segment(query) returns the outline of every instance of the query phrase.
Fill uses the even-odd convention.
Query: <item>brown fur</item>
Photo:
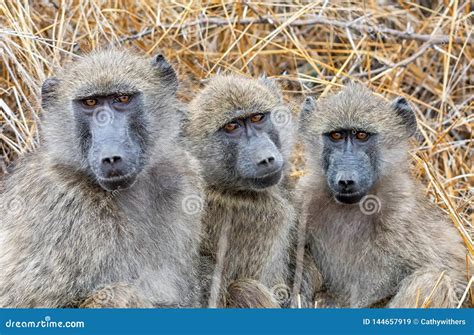
[[[226,123],[233,119],[250,115],[254,113],[268,111],[283,106],[282,98],[276,85],[271,81],[265,78],[257,80],[250,79],[234,75],[220,75],[212,78],[206,87],[190,102],[186,134],[193,139],[202,139],[218,130]]]
[[[289,241],[288,231],[293,218],[292,208],[288,201],[279,194],[277,188],[268,194],[226,194],[207,191],[207,208],[203,221],[205,233],[201,248],[203,255],[209,255],[216,263],[219,253],[226,244],[227,249],[222,260],[222,279],[220,287],[225,288],[234,280],[243,279],[254,279],[266,286],[267,290],[261,291],[261,297],[254,297],[255,301],[269,301],[266,292],[276,285],[281,285],[287,282],[288,251]],[[231,299],[235,305],[245,305],[252,306],[250,300],[237,303],[238,299],[235,297]],[[254,289],[246,295],[252,295],[258,293],[258,286]],[[226,294],[225,289],[219,293],[221,297]],[[226,243],[222,244],[222,238],[226,239]],[[225,303],[217,302],[221,306],[225,306]],[[252,307],[264,307],[259,304]],[[239,297],[246,297],[243,293]],[[271,303],[268,307],[275,307]]]
[[[303,124],[303,130],[306,142],[308,172],[300,182],[296,194],[300,199],[307,227],[307,244],[312,250],[314,258],[323,277],[326,290],[339,301],[335,305],[355,307],[368,307],[390,297],[388,307],[416,307],[421,305],[428,297],[441,275],[440,285],[434,292],[428,307],[456,307],[466,285],[466,251],[459,233],[434,205],[427,200],[420,185],[410,174],[407,154],[409,137],[402,118],[397,115],[390,104],[361,85],[350,85],[337,94],[318,102]],[[364,130],[379,134],[378,145],[381,175],[370,193],[380,200],[380,210],[370,215],[364,214],[359,205],[343,205],[336,203],[329,191],[322,167],[322,133],[344,128]]]
[[[65,67],[58,77],[43,87],[44,121],[42,125],[42,142],[39,150],[22,158],[2,186],[0,196],[1,215],[0,222],[0,307],[144,307],[170,305],[179,306],[196,306],[199,295],[195,268],[200,236],[200,211],[190,214],[182,210],[186,195],[201,195],[198,163],[178,144],[179,120],[176,107],[174,71],[164,62],[157,62],[126,51],[104,50],[93,54]],[[70,102],[79,95],[116,93],[118,91],[142,91],[143,99],[144,126],[150,136],[146,159],[133,187],[109,193],[99,186],[89,169],[78,144],[82,134],[78,134]],[[113,299],[104,303],[99,298],[111,291]]]
[[[201,249],[203,259],[210,260],[212,272],[207,274],[210,288],[205,296],[210,298],[211,305],[226,306],[225,300],[230,301],[233,307],[275,307],[274,298],[268,295],[276,285],[286,285],[288,274],[288,249],[291,229],[294,221],[294,212],[281,183],[259,191],[234,190],[215,183],[212,177],[205,178],[207,203],[203,222],[205,235]],[[263,78],[256,80],[231,75],[231,76],[215,76],[190,104],[185,132],[193,152],[202,161],[209,165],[210,158],[226,160],[226,155],[230,156],[235,153],[220,152],[212,135],[228,122],[236,118],[273,110],[284,107],[279,90],[270,80]],[[292,146],[292,122],[278,129],[283,157],[288,160]]]
[[[225,306],[229,308],[279,308],[280,305],[272,293],[263,285],[256,280],[240,279],[232,282],[228,287],[226,297]]]

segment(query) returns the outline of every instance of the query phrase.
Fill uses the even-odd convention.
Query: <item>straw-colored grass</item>
[[[450,218],[463,237],[470,254],[474,253],[472,238],[473,226],[473,175],[472,158],[474,115],[474,57],[473,6],[470,0],[397,1],[383,0],[349,1],[207,1],[177,0],[173,1],[129,0],[42,0],[38,1],[0,0],[0,173],[20,155],[35,148],[39,143],[38,122],[40,116],[39,89],[42,81],[68,60],[97,47],[110,44],[132,46],[148,54],[163,52],[175,65],[183,82],[180,95],[186,102],[204,80],[217,73],[229,71],[251,75],[264,73],[280,81],[288,97],[298,99],[305,94],[326,94],[351,80],[367,83],[373,90],[388,97],[403,96],[414,106],[419,122],[419,133],[413,152],[413,171],[426,187],[426,193]],[[305,172],[294,170],[295,176]],[[471,299],[466,288],[466,299]]]

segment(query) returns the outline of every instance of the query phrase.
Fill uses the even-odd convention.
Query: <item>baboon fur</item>
[[[268,288],[256,280],[244,279],[237,279],[239,280],[232,281],[227,288],[225,299],[225,306],[230,306],[233,308],[279,308],[279,303],[273,292],[268,291]]]
[[[277,285],[286,285],[288,276],[288,269],[290,229],[294,226],[295,213],[281,182],[277,184],[258,191],[234,189],[212,177],[213,171],[221,169],[220,161],[227,164],[235,158],[236,152],[222,150],[215,135],[225,124],[237,118],[242,118],[257,113],[287,109],[277,86],[268,78],[250,79],[235,75],[220,75],[212,78],[207,85],[193,100],[188,107],[188,115],[185,125],[185,134],[189,140],[193,153],[203,165],[203,175],[206,185],[205,190],[207,203],[202,221],[204,234],[201,250],[203,259],[210,260],[209,289],[205,297],[210,297],[210,305],[233,307],[278,307],[271,289]],[[285,162],[284,169],[288,169],[287,162],[293,146],[293,126],[291,120],[275,128],[281,145],[280,150]],[[235,176],[228,175],[228,179],[232,180]],[[258,291],[262,296],[257,298]]]
[[[200,231],[200,213],[187,214],[182,207],[186,196],[201,193],[198,163],[178,144],[179,122],[176,97],[177,79],[171,66],[159,56],[152,61],[130,51],[109,49],[96,52],[66,66],[55,79],[48,81],[43,87],[43,117],[41,147],[34,153],[25,155],[5,181],[0,196],[0,203],[3,207],[0,222],[0,307],[112,307],[195,306],[199,301],[195,264],[198,255]],[[77,132],[71,106],[77,95],[106,94],[132,90],[142,93],[142,124],[135,127],[144,127],[148,135],[144,164],[133,186],[127,189],[109,192],[100,187],[89,170],[78,144],[83,134]],[[112,299],[96,299],[104,295],[103,290],[110,292]]]
[[[466,285],[466,250],[459,232],[423,194],[423,187],[410,175],[408,159],[409,138],[417,128],[414,114],[401,114],[396,111],[393,105],[360,84],[350,84],[336,94],[316,102],[308,98],[302,109],[302,132],[306,142],[307,174],[301,179],[296,191],[306,226],[307,238],[306,242],[323,277],[325,290],[336,298],[338,306],[345,307],[370,307],[389,297],[388,307],[457,307]],[[329,189],[322,167],[325,157],[322,135],[340,129],[357,129],[377,134],[379,177],[369,194],[381,201],[379,211],[367,216],[361,209],[362,203],[350,205],[336,203]],[[414,112],[406,105],[410,113]]]

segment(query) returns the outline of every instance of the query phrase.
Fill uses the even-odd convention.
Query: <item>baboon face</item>
[[[333,193],[336,200],[340,202],[349,204],[356,203],[367,194],[374,184],[378,177],[377,134],[358,129],[339,129],[323,134],[323,156],[324,160],[323,168],[326,175],[328,186]]]
[[[235,76],[215,76],[210,82],[190,104],[190,116],[186,130],[188,136],[193,142],[193,151],[201,162],[206,183],[215,187],[236,190],[263,190],[278,183],[282,178],[283,171],[291,144],[291,117],[289,109],[284,106],[278,89],[270,80],[263,78],[256,80]],[[282,123],[275,117],[276,113],[284,115]]]
[[[57,76],[46,80],[42,88],[42,103],[45,114],[44,130],[46,145],[55,161],[86,173],[105,190],[110,191],[130,188],[147,164],[156,147],[167,146],[166,142],[178,132],[178,121],[173,105],[177,83],[176,76],[172,68],[160,54],[151,61],[125,50],[104,50],[85,57],[71,64]]]
[[[72,102],[77,132],[84,135],[81,142],[82,150],[87,159],[89,167],[100,185],[107,190],[114,190],[128,188],[135,180],[143,165],[143,156],[145,149],[139,139],[145,137],[147,133],[140,133],[145,128],[137,126],[143,116],[143,108],[142,93],[138,91],[120,92],[109,91],[107,96],[98,95],[78,96]]]
[[[224,175],[218,177],[228,176],[228,178],[234,177],[234,183],[245,189],[262,189],[276,184],[280,181],[284,164],[282,155],[280,151],[280,141],[276,130],[271,120],[270,112],[253,114],[247,117],[235,119],[225,125],[214,134],[214,140],[221,148],[221,152],[226,153],[226,160],[221,161],[217,160],[212,163],[218,165]]]
[[[337,94],[321,100],[317,103],[308,98],[303,105],[300,128],[306,139],[306,149],[312,165],[321,170],[320,176],[326,179],[328,190],[338,202],[345,204],[353,204],[358,202],[373,189],[379,179],[383,176],[390,173],[392,167],[400,168],[396,166],[405,160],[405,145],[409,137],[413,135],[416,130],[416,117],[404,98],[399,98],[389,104],[382,98],[377,96],[362,85],[351,84]]]

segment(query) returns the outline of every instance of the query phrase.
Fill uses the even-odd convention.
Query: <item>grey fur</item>
[[[305,136],[308,174],[300,180],[296,194],[299,198],[308,232],[307,244],[310,248],[320,271],[328,294],[333,296],[337,302],[326,304],[331,306],[362,307],[374,306],[389,299],[387,307],[415,307],[424,304],[431,307],[456,307],[466,284],[466,253],[460,235],[455,228],[424,195],[419,184],[410,176],[407,154],[409,137],[413,134],[414,116],[408,105],[400,100],[392,104],[377,96],[361,85],[350,85],[334,96],[318,101],[314,110],[305,119],[306,125]],[[367,198],[362,203],[350,205],[338,203],[330,190],[324,170],[323,134],[338,129],[362,129],[378,134],[377,143],[379,170],[378,179],[369,192],[376,207],[370,208]],[[439,277],[441,282],[429,301],[427,300]]]
[[[288,109],[283,103],[281,95],[275,84],[268,79],[253,80],[237,76],[215,76],[190,104],[185,133],[192,147],[192,151],[201,162],[206,183],[206,195],[207,203],[203,222],[205,234],[201,249],[207,272],[210,287],[204,296],[209,299],[211,305],[238,307],[276,307],[272,301],[284,302],[273,297],[276,288],[287,289],[290,230],[293,226],[295,216],[293,208],[282,186],[282,182],[260,190],[247,189],[230,185],[240,185],[238,176],[230,174],[223,176],[223,168],[237,156],[238,151],[230,149],[215,135],[225,124],[236,118],[264,112],[275,112],[282,109]],[[279,136],[281,156],[287,169],[293,141],[293,126],[290,119],[285,124],[277,125],[273,122],[275,133]],[[228,293],[236,295],[229,298]]]
[[[158,70],[154,62],[127,51],[105,50],[93,54],[65,67],[56,79],[48,81],[43,88],[44,108],[43,140],[38,151],[22,158],[13,173],[6,178],[0,196],[0,203],[3,207],[0,222],[0,307],[116,307],[195,306],[200,292],[197,285],[195,263],[198,253],[201,211],[186,212],[183,207],[188,195],[201,195],[201,182],[197,163],[178,143],[179,122],[174,82],[168,82],[173,76],[160,59]],[[78,144],[79,140],[70,102],[79,94],[105,94],[122,89],[133,89],[143,93],[145,124],[150,140],[145,161],[135,183],[129,189],[107,192],[98,185]],[[109,292],[112,298],[103,300],[104,292]]]

